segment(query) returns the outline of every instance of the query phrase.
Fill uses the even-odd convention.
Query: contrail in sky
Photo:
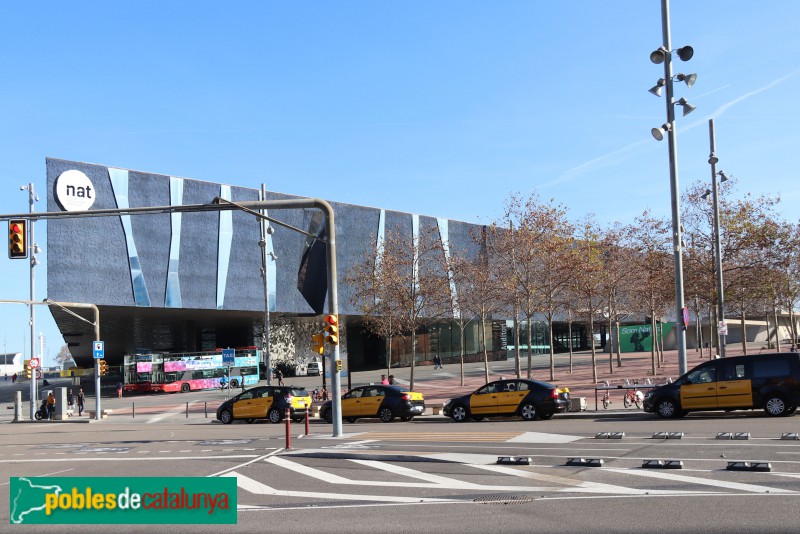
[[[624,155],[636,148],[650,142],[648,138],[630,144],[606,154],[602,155],[564,171],[559,177],[542,185],[543,188],[570,181],[587,172],[596,169],[610,166],[624,159]],[[722,105],[713,112],[704,118],[688,124],[681,130],[689,130],[708,123],[708,119],[719,117],[731,107],[755,95],[768,90],[799,73],[800,70],[796,70],[771,82],[764,86],[744,94]]]

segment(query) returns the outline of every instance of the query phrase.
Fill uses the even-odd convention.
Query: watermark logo
[[[235,477],[44,477],[10,477],[10,524],[236,524],[237,488]]]

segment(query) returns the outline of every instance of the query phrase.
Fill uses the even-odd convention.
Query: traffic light
[[[27,234],[27,220],[23,219],[15,219],[13,220],[9,220],[9,248],[8,250],[9,258],[14,259],[24,259],[28,257]]]
[[[337,359],[339,360],[335,360],[336,366],[336,370],[337,372],[341,372],[343,368],[343,363],[341,359]]]
[[[107,364],[105,360],[103,359],[99,359],[98,362],[99,368],[99,372],[100,376],[105,376],[107,373]]]
[[[332,345],[338,345],[339,340],[338,319],[338,315],[325,315],[325,333],[326,335],[325,340]]]
[[[28,360],[25,363],[25,372],[26,376],[28,379],[32,378],[32,375],[33,371]]]
[[[321,334],[312,334],[312,351],[321,355],[324,354],[324,334],[320,333]]]

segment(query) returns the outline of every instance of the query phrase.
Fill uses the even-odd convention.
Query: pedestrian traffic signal
[[[9,248],[8,250],[9,258],[14,259],[23,259],[28,257],[27,234],[27,220],[23,219],[15,219],[13,220],[9,220]]]
[[[338,317],[337,315],[325,315],[325,333],[326,335],[325,340],[332,345],[338,345],[339,340]]]
[[[320,355],[324,354],[324,334],[320,333],[321,334],[312,334],[312,351]]]
[[[98,360],[99,370],[99,375],[104,377],[107,373],[107,364],[105,360],[104,359],[100,359]]]
[[[343,363],[341,359],[337,359],[339,360],[335,360],[336,366],[336,370],[337,372],[341,372],[343,368]]]
[[[28,361],[26,362],[25,363],[25,373],[27,378],[32,378],[32,375],[33,371],[30,365],[29,361]]]

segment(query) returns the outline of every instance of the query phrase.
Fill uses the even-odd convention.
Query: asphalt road
[[[440,417],[422,417],[410,422],[381,423],[371,419],[344,425],[344,436],[332,439],[330,425],[315,422],[306,436],[304,425],[291,426],[291,450],[286,447],[286,426],[266,423],[222,425],[195,416],[185,421],[174,415],[148,425],[144,417],[137,420],[114,418],[91,424],[64,422],[0,424],[0,465],[7,476],[235,476],[239,485],[237,526],[169,526],[174,532],[384,532],[389,531],[454,532],[794,532],[800,516],[800,441],[781,438],[784,433],[800,431],[800,416],[776,419],[754,412],[692,416],[667,422],[636,411],[556,415],[551,421],[524,422],[515,418],[457,424]],[[727,470],[729,461],[769,462],[771,472]],[[644,469],[644,460],[682,460],[682,469]],[[603,460],[602,467],[566,466],[568,458]],[[499,456],[530,458],[530,465],[498,465]],[[149,533],[153,527],[125,525],[114,530]],[[719,432],[750,434],[748,439],[716,439]],[[80,526],[82,532],[108,532],[110,526]],[[28,532],[63,531],[65,527],[27,527]],[[0,484],[0,500],[9,502],[7,480]],[[598,433],[625,433],[618,439],[597,437]],[[8,521],[8,509],[4,508],[0,522]]]

